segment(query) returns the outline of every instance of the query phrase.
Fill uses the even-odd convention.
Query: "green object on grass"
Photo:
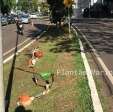
[[[49,79],[52,75],[53,74],[48,72],[46,73],[40,73],[41,78],[45,80],[49,80]]]

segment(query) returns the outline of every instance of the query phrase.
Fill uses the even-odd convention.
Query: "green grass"
[[[32,50],[33,46],[35,48],[40,45],[40,49],[44,52],[44,57],[38,61],[36,65],[38,72],[54,72],[56,71],[55,67],[54,67],[57,62],[58,57],[64,53],[66,52],[66,53],[72,50],[74,50],[69,53],[72,53],[72,62],[70,61],[74,68],[73,70],[80,71],[85,71],[84,67],[79,50],[79,46],[78,41],[74,33],[73,36],[75,37],[70,40],[71,39],[67,39],[67,40],[62,37],[67,36],[69,35],[65,34],[61,34],[63,35],[56,37],[58,38],[53,41],[49,40],[45,42],[40,42],[42,41],[37,42],[33,45],[17,56],[13,74],[13,81],[11,93],[11,99],[10,103],[9,112],[18,112],[15,109],[17,105],[16,104],[18,96],[24,93],[31,95],[31,96],[41,92],[42,90],[43,92],[43,88],[38,86],[35,86],[32,80],[32,73],[26,72],[31,70],[25,64],[29,58],[29,55],[25,55],[28,53]],[[90,92],[88,84],[87,78],[88,77],[79,75],[67,77],[69,78],[68,80],[66,76],[55,76],[58,78],[56,78],[52,88],[53,90],[47,95],[40,98],[41,99],[34,100],[32,104],[25,109],[30,110],[33,112],[93,112],[92,102],[91,99]],[[13,61],[10,61],[10,62],[4,65],[4,74],[5,92],[7,88],[7,84],[10,72],[11,66],[11,62]],[[62,43],[66,42],[63,46],[58,43]],[[54,52],[54,50],[56,50],[59,52]],[[48,32],[51,33],[55,33],[53,32]],[[48,35],[47,33],[46,36]]]
[[[77,83],[76,90],[78,94],[77,98],[78,100],[78,104],[77,111],[74,112],[94,112],[92,103],[90,90],[88,85],[88,81],[86,75],[84,74],[85,75],[79,74],[78,75],[78,79]],[[75,59],[76,65],[75,63],[77,71],[81,73],[82,71],[84,72],[85,70],[82,58],[81,59],[81,55],[80,52],[76,51],[75,55]],[[74,38],[75,46],[77,49],[80,49],[79,42],[78,43],[78,38]]]

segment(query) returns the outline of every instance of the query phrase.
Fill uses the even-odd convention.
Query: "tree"
[[[28,0],[19,0],[17,5],[19,10],[28,11],[30,8],[30,1]]]
[[[19,0],[17,5],[19,10],[26,11],[37,11],[38,9],[38,0]]]
[[[50,18],[51,18],[50,21],[56,24],[59,22],[60,24],[62,19],[65,15],[65,7],[63,3],[63,0],[47,0],[47,2],[50,6],[50,8],[49,8],[51,13]]]
[[[38,0],[32,0],[31,9],[33,11],[37,11],[38,9]]]
[[[61,23],[62,19],[67,16],[68,16],[68,12],[72,12],[72,0],[47,0],[47,2],[50,6],[50,10],[51,14],[50,17],[51,15],[50,19],[51,17],[50,21],[56,24],[57,24],[57,22]],[[71,14],[70,15],[71,17]]]
[[[1,13],[4,14],[6,13],[7,15],[11,10],[12,9],[16,7],[16,0],[0,0],[0,3]]]

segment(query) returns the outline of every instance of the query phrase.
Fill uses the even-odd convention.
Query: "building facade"
[[[89,8],[95,4],[96,3],[100,3],[107,6],[109,9],[110,10],[111,10],[112,15],[113,13],[113,0],[74,0],[74,3],[75,5],[73,9],[74,10],[74,14],[73,14],[75,18],[82,18],[83,16],[82,17],[83,13],[83,12],[85,8]]]

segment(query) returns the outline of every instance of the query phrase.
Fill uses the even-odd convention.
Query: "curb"
[[[94,82],[93,76],[91,71],[90,66],[89,64],[86,56],[85,53],[82,42],[79,38],[78,40],[79,40],[80,49],[82,52],[81,53],[81,57],[82,57],[86,72],[88,80],[89,87],[91,92],[92,103],[93,103],[94,112],[103,112],[102,106],[100,101],[96,87],[95,80]],[[77,31],[73,28],[72,28],[76,34],[77,35],[78,35]]]

